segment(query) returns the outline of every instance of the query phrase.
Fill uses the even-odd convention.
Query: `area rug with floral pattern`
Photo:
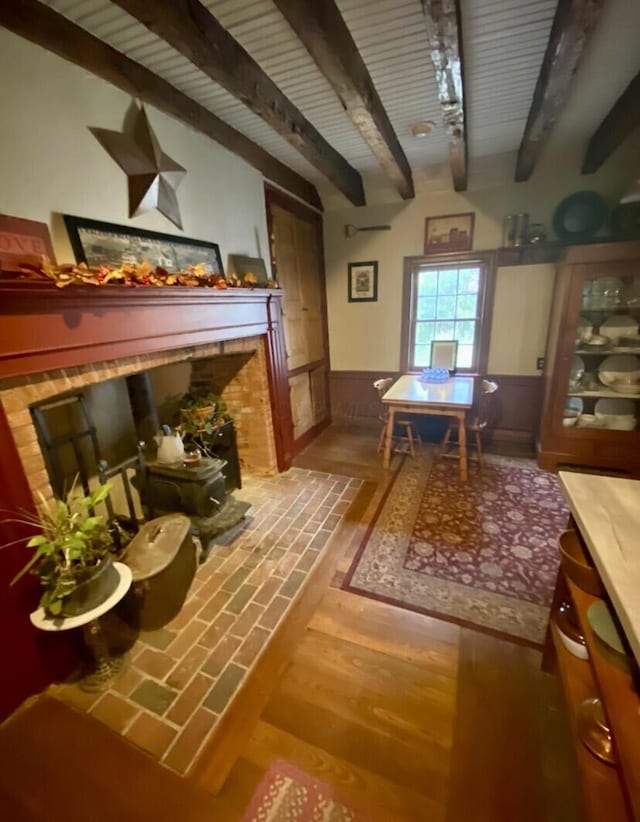
[[[350,807],[349,802],[337,796],[333,787],[312,777],[285,760],[277,759],[271,763],[242,818],[242,822],[375,822],[381,818],[376,814],[371,816],[371,808],[366,814]]]
[[[342,585],[343,589],[536,646],[543,643],[558,565],[557,538],[566,526],[568,512],[555,475],[540,470],[534,461],[487,455],[482,472],[476,462],[470,465],[468,482],[460,483],[457,460],[434,460],[434,451],[425,448],[414,458],[406,457],[394,477],[363,540]]]

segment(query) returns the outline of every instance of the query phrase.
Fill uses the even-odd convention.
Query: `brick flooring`
[[[216,541],[206,562],[199,567],[180,615],[160,630],[141,634],[130,652],[130,663],[106,692],[94,695],[82,692],[75,683],[52,686],[55,695],[86,711],[179,773],[187,774],[225,710],[232,710],[233,698],[311,574],[362,483],[358,480],[295,468],[272,478],[245,477],[243,489],[234,495],[252,504],[245,522]]]

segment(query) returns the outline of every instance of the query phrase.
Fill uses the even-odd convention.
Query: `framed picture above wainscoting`
[[[377,261],[369,261],[365,262],[354,262],[348,264],[348,302],[360,302],[377,301],[378,279],[378,265]]]
[[[474,212],[452,214],[425,218],[425,238],[424,255],[441,254],[471,251],[473,247]]]

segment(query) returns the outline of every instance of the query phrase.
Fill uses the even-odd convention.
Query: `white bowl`
[[[565,648],[573,655],[581,659],[586,660],[589,658],[588,652],[586,646],[567,636],[559,627],[556,621],[556,627],[561,641]]]
[[[563,427],[570,427],[576,425],[579,418],[578,414],[575,416],[564,416],[562,421]]]
[[[612,315],[603,322],[600,327],[600,333],[607,336],[616,344],[621,336],[632,336],[638,333],[639,323],[631,315]]]
[[[640,358],[632,354],[615,354],[606,357],[599,366],[598,371],[599,378],[604,384],[610,386],[616,381],[624,380],[627,381],[636,381],[640,380]]]
[[[609,386],[614,392],[629,395],[640,395],[640,382],[632,383],[628,383],[615,381]]]
[[[594,407],[594,411],[596,415],[601,415],[630,416],[635,417],[636,404],[633,400],[627,399],[602,398],[597,400]]]
[[[577,423],[577,427],[582,428],[596,428],[601,429],[605,427],[604,422],[600,420],[597,420],[595,414],[582,414]]]
[[[636,420],[635,416],[614,415],[600,414],[596,412],[595,417],[597,422],[601,423],[604,428],[611,430],[634,430],[636,426]]]

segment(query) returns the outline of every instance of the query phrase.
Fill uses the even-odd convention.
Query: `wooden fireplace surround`
[[[285,470],[290,466],[293,441],[282,318],[281,289],[227,289],[171,287],[89,287],[69,286],[62,290],[52,284],[21,281],[0,281],[0,381],[16,378],[105,361],[248,337],[265,336],[269,387],[278,469]],[[0,616],[5,657],[23,669],[16,685],[0,698],[0,720],[26,697],[66,671],[75,659],[75,650],[61,642],[44,645],[25,617],[34,601],[34,584],[8,589],[10,579],[24,563],[24,548],[0,551]],[[0,402],[0,533],[0,546],[21,535],[20,529],[2,522],[8,512],[34,509],[32,494],[4,410]]]

